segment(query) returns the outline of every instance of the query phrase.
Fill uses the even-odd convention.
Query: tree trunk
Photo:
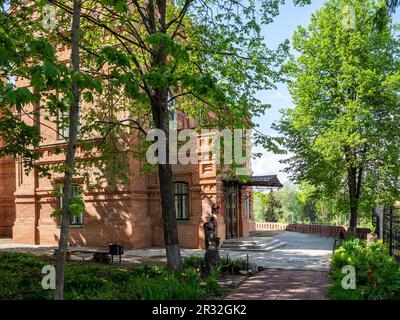
[[[76,149],[79,114],[79,106],[80,94],[79,89],[76,83],[73,83],[71,89],[73,97],[69,112],[69,133],[66,160],[66,167],[64,179],[63,194],[63,210],[60,233],[59,246],[57,257],[56,274],[56,279],[55,300],[63,300],[64,296],[64,276],[66,256],[68,247],[68,240],[70,219],[69,204],[72,194],[72,187],[75,162],[75,155]],[[73,12],[71,44],[71,57],[72,69],[77,71],[80,69],[79,46],[79,32],[80,26],[81,0],[74,0],[73,7]]]
[[[357,168],[353,167],[348,170],[348,186],[349,190],[350,210],[350,219],[349,232],[354,235],[356,235],[357,227],[358,212],[359,200],[361,188],[362,176],[363,168]]]
[[[352,235],[356,235],[357,227],[358,209],[358,207],[352,206],[350,209],[351,213],[350,220],[349,231]]]
[[[179,243],[177,226],[173,193],[173,183],[171,165],[169,164],[160,164],[158,168],[160,185],[162,214],[163,218],[164,238],[168,267],[175,270],[182,270],[182,263]]]
[[[166,89],[156,89],[156,96],[153,100],[152,105],[152,112],[154,121],[156,128],[163,130],[166,136],[166,157],[167,163],[163,164],[158,164],[158,170],[160,187],[161,205],[163,221],[164,237],[164,241],[166,250],[167,262],[168,267],[175,270],[182,270],[182,264],[179,243],[177,226],[175,209],[173,191],[173,182],[172,169],[169,163],[169,113],[167,103],[168,94]]]
[[[158,170],[160,187],[161,205],[163,221],[164,237],[167,259],[167,264],[169,268],[176,270],[182,270],[182,263],[179,244],[178,233],[173,192],[173,182],[172,169],[169,163],[169,121],[168,98],[168,88],[164,87],[152,88],[149,95],[154,123],[156,128],[164,131],[166,138],[166,163],[158,164]],[[156,0],[156,9],[153,2],[149,1],[147,7],[151,32],[154,34],[158,32],[166,33],[166,0]],[[163,70],[167,62],[167,58],[164,47],[161,43],[159,46],[153,47],[151,65],[151,70]]]

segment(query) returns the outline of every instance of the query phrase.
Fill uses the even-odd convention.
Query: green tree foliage
[[[396,8],[400,5],[400,1],[398,0],[386,0],[386,3],[388,8],[390,12],[394,13],[396,10]]]
[[[297,186],[289,182],[285,182],[283,188],[269,193],[257,192],[254,193],[254,213],[257,221],[277,222],[286,223],[292,223],[315,222],[314,216],[315,212],[314,198],[308,193]]]
[[[318,218],[316,205],[318,200],[317,196],[315,192],[315,188],[304,183],[300,186],[299,195],[298,197],[303,206],[301,217],[301,221],[304,223],[316,223]]]
[[[255,221],[262,222],[266,221],[265,218],[265,200],[266,194],[261,192],[254,192],[253,195],[253,212]]]
[[[349,220],[347,212],[348,208],[347,194],[345,192],[339,193],[334,197],[328,197],[317,192],[316,188],[305,183],[299,185],[295,185],[289,182],[285,182],[283,188],[272,192],[273,193],[254,192],[254,202],[253,207],[255,220],[259,222],[301,223],[311,224],[334,225],[349,225]],[[367,227],[370,225],[371,212],[366,211],[366,215],[360,217],[359,222],[360,226]]]
[[[66,66],[57,61],[55,48],[51,42],[51,34],[42,28],[42,19],[32,19],[32,16],[38,13],[38,9],[26,1],[20,0],[0,1],[0,139],[1,143],[0,150],[0,157],[10,155],[22,161],[27,172],[34,167],[40,174],[52,175],[48,167],[36,165],[36,161],[43,155],[39,148],[41,141],[39,127],[43,125],[36,112],[40,109],[45,110],[46,115],[56,117],[59,111],[67,111],[70,105],[71,97],[70,89],[73,77],[78,78],[81,91],[86,94],[94,90],[101,91],[101,83],[82,73],[74,73]],[[17,78],[26,80],[26,87],[17,87],[15,83]],[[60,166],[59,171],[64,172],[64,166]]]
[[[262,221],[271,222],[278,222],[278,216],[280,212],[281,204],[275,196],[274,192],[266,193],[258,192],[254,192],[254,213],[256,221],[264,222]]]
[[[264,220],[271,222],[277,222],[278,220],[278,216],[279,210],[281,207],[281,205],[279,201],[274,195],[274,193],[270,192],[272,193],[268,193],[266,199],[266,219]]]
[[[77,144],[87,147],[88,154],[92,154],[94,149],[101,150],[100,155],[87,162],[79,159],[72,165],[55,165],[48,169],[64,172],[69,178],[73,175],[88,176],[87,165],[98,166],[103,161],[111,161],[114,173],[124,171],[116,159],[121,153],[142,160],[145,147],[143,135],[150,126],[164,131],[168,138],[171,106],[175,100],[187,115],[201,121],[205,127],[220,128],[255,128],[250,118],[264,113],[270,106],[261,104],[256,97],[256,91],[275,88],[275,83],[282,79],[281,65],[286,59],[288,48],[287,41],[275,50],[268,49],[260,32],[262,24],[269,24],[279,11],[280,0],[250,1],[244,4],[237,1],[196,0],[177,1],[155,0],[137,1],[82,1],[81,12],[80,70],[57,63],[54,46],[62,43],[71,46],[71,16],[74,12],[71,1],[30,1],[26,7],[23,0],[7,2],[12,14],[3,9],[0,42],[2,77],[22,77],[28,80],[29,88],[17,88],[11,83],[1,83],[0,91],[2,104],[2,131],[6,145],[1,154],[23,154],[31,166],[41,153],[36,148],[41,140],[36,125],[28,125],[14,114],[15,110],[29,117],[34,116],[21,109],[24,104],[45,102],[44,108],[49,114],[49,119],[60,111],[69,112],[71,120],[56,121],[67,128],[76,127],[70,108],[76,110],[77,90],[89,108],[85,108],[84,123]],[[180,269],[181,265],[172,189],[172,170],[170,164],[159,164],[158,169],[160,183],[165,243],[169,267]],[[50,3],[58,8],[55,30],[42,30],[41,15],[43,5]],[[271,149],[274,145],[271,139],[256,131],[256,141]],[[121,177],[106,170],[99,174],[104,177]],[[141,133],[136,140],[129,139],[134,130]],[[309,0],[294,0],[296,4],[308,4]],[[122,140],[120,146],[115,143],[115,138]],[[73,140],[69,145],[77,148]],[[212,114],[212,117],[198,116]]]
[[[398,166],[400,141],[398,131],[398,125],[400,117],[399,92],[400,87],[398,27],[392,24],[390,16],[386,16],[383,30],[376,30],[373,17],[382,4],[377,4],[373,1],[357,0],[327,1],[322,9],[313,15],[311,24],[307,28],[299,27],[293,38],[294,47],[300,54],[296,61],[288,66],[288,72],[292,78],[290,90],[296,109],[285,111],[281,121],[275,128],[284,135],[284,147],[294,155],[286,162],[294,180],[298,182],[304,181],[316,187],[319,194],[331,198],[343,199],[339,194],[346,194],[346,212],[350,212],[350,231],[355,231],[360,210],[370,213],[371,207],[378,201],[392,201],[397,197],[399,170]],[[353,6],[355,13],[355,28],[349,28],[343,22],[345,6]]]
[[[120,0],[114,1],[82,1],[82,34],[81,49],[85,56],[82,60],[82,67],[103,81],[104,95],[97,99],[89,94],[84,95],[89,102],[94,101],[84,117],[86,124],[82,130],[82,138],[87,137],[85,144],[95,133],[101,136],[88,149],[101,149],[100,155],[90,163],[97,167],[102,159],[114,161],[117,155],[125,152],[136,158],[144,159],[145,140],[139,136],[137,140],[125,139],[125,144],[116,148],[106,142],[112,131],[124,129],[119,135],[126,138],[135,130],[144,134],[149,127],[160,129],[166,134],[168,146],[170,112],[176,104],[189,116],[201,122],[203,127],[220,128],[252,128],[256,126],[250,119],[265,112],[268,106],[262,105],[256,97],[257,91],[274,88],[276,82],[282,79],[281,65],[286,59],[288,48],[286,41],[276,50],[268,49],[260,32],[262,24],[270,23],[278,13],[279,5],[284,1],[276,0],[250,1],[244,4],[236,1],[195,0],[175,1],[132,1]],[[164,226],[164,238],[169,266],[176,269],[181,268],[177,228],[173,203],[171,164],[157,165],[160,184],[162,210]],[[65,41],[65,28],[69,23],[72,10],[70,1],[49,0],[59,9],[57,28],[53,33],[58,41]],[[272,139],[257,132],[256,140],[269,148],[273,148]],[[295,0],[296,5],[310,2]],[[102,156],[108,154],[108,159]]]
[[[16,88],[15,81],[16,76],[30,79],[33,73],[39,78],[49,80],[51,76],[48,70],[54,67],[54,51],[47,41],[39,37],[34,39],[31,34],[36,30],[34,24],[30,24],[28,17],[32,14],[32,10],[23,5],[20,1],[0,1],[0,142],[0,157],[7,155],[19,156],[27,168],[34,166],[34,160],[39,158],[40,154],[32,148],[40,143],[39,133],[35,125],[21,121],[20,115],[24,113],[26,105],[37,102],[39,97],[26,88]],[[38,64],[34,70],[27,61]],[[49,68],[39,69],[45,65]]]
[[[281,210],[279,216],[279,222],[286,223],[297,223],[301,222],[301,218],[303,210],[303,204],[300,200],[300,193],[298,187],[293,184],[289,182],[286,182],[283,187],[283,188],[276,192],[275,196],[282,205]]]

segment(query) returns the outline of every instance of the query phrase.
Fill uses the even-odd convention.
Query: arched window
[[[176,216],[177,220],[188,220],[189,218],[189,192],[188,183],[182,182],[174,182],[174,200],[175,204]]]

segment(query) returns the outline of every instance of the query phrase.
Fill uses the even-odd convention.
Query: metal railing
[[[383,214],[383,242],[388,244],[390,253],[390,255],[394,256],[398,259],[400,259],[400,207],[396,207],[390,206],[392,207],[385,207]]]

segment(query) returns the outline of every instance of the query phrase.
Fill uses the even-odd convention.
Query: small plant
[[[192,256],[188,257],[183,259],[183,267],[186,268],[191,268],[189,267],[196,268],[200,268],[200,269],[205,265],[205,261],[204,257]]]
[[[374,234],[378,233],[375,231],[377,231],[375,226],[371,223],[369,223],[368,228],[369,228],[371,233]]]
[[[228,257],[224,257],[219,260],[218,265],[221,271],[221,273],[232,273],[237,274],[241,270],[246,270],[247,266],[247,262],[245,259],[241,259],[233,260]]]
[[[206,290],[210,292],[217,292],[217,291],[219,288],[218,280],[220,276],[221,272],[221,268],[217,266],[211,268],[210,273],[207,279],[206,278],[205,286]]]
[[[247,266],[247,263],[246,259],[232,259],[228,257],[221,257],[218,262],[216,267],[219,269],[221,274],[238,274],[240,270],[246,270]],[[204,269],[205,263],[204,257],[191,256],[183,260],[183,264],[184,268],[194,268],[202,270]]]
[[[149,278],[153,278],[158,277],[163,275],[167,272],[165,267],[163,266],[158,265],[154,264],[143,264],[145,265],[140,265],[138,266],[132,271],[133,275],[138,276],[144,276]]]
[[[200,280],[200,270],[199,268],[195,269],[191,268],[185,268],[181,273],[180,275],[185,283],[192,284],[198,284]]]

